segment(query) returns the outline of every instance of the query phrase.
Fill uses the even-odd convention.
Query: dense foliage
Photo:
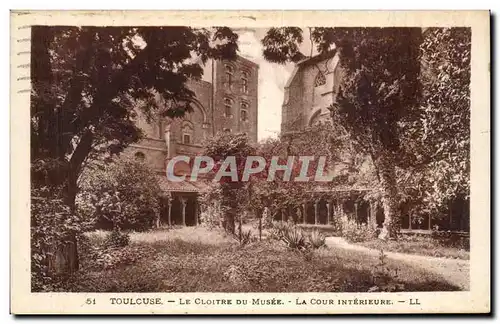
[[[63,193],[67,204],[73,207],[77,190],[77,182],[85,163],[98,155],[119,153],[129,144],[138,140],[141,134],[134,121],[137,109],[148,116],[156,114],[173,117],[181,116],[192,108],[189,103],[196,95],[185,85],[188,79],[201,79],[203,72],[201,64],[212,58],[234,59],[237,48],[237,35],[228,28],[220,27],[211,29],[182,27],[100,27],[35,26],[32,30],[32,48],[31,151],[31,161],[43,160],[52,162],[41,173],[33,170],[32,181],[48,185],[64,185]]]
[[[150,229],[155,226],[160,212],[160,201],[162,193],[158,183],[157,175],[143,163],[123,158],[112,164],[93,168],[84,173],[81,180],[81,193],[77,200],[77,210],[87,217],[95,219],[95,228],[106,229],[129,229],[139,231]],[[88,215],[84,214],[89,211],[93,214]]]
[[[205,198],[206,201],[211,201],[219,206],[224,215],[222,224],[225,230],[231,234],[235,234],[235,221],[238,215],[241,224],[241,216],[246,210],[249,199],[249,195],[247,189],[250,183],[246,181],[242,181],[243,172],[247,157],[255,155],[255,148],[250,144],[246,134],[233,134],[224,132],[218,134],[206,143],[203,155],[210,157],[215,160],[215,165],[210,175],[213,179],[219,171],[230,171],[232,167],[237,169],[237,176],[235,180],[229,176],[223,176],[214,185]],[[234,157],[234,164],[223,164],[227,157]]]
[[[268,164],[265,170],[267,171],[272,157],[277,156],[281,165],[285,165],[289,157],[295,157],[290,179],[292,180],[300,175],[303,163],[297,157],[305,156],[314,158],[309,163],[306,175],[310,181],[301,182],[289,181],[283,181],[284,172],[277,172],[273,181],[267,181],[267,173],[264,172],[262,177],[253,178],[252,196],[251,207],[262,211],[265,207],[271,208],[274,212],[282,210],[292,214],[298,220],[300,208],[305,200],[314,198],[311,191],[319,185],[326,189],[341,184],[357,181],[355,178],[359,171],[360,161],[356,161],[356,155],[346,141],[345,136],[329,122],[317,124],[302,131],[285,134],[276,139],[268,139],[260,144],[258,148],[259,155],[265,158]],[[334,181],[321,183],[313,181],[318,169],[322,169],[324,175],[328,175],[335,166]],[[325,157],[325,162],[324,166],[318,163],[320,157]]]
[[[338,224],[341,236],[349,242],[353,242],[353,243],[366,241],[374,239],[376,236],[376,231],[371,225],[367,224],[360,224],[354,220],[344,216],[340,220],[339,224]]]
[[[429,28],[425,32],[421,48],[423,70],[421,78],[423,93],[421,104],[417,108],[418,118],[404,123],[405,132],[403,136],[403,141],[407,146],[406,150],[412,153],[412,163],[401,172],[400,185],[407,194],[422,200],[421,212],[434,213],[447,206],[448,202],[458,199],[468,199],[470,187],[470,88],[471,32],[469,28]]]
[[[430,215],[438,218],[440,212],[451,208],[450,204],[468,199],[469,186],[470,98],[470,28],[309,28],[310,41],[320,54],[337,52],[340,56],[341,82],[336,101],[331,108],[333,122],[346,130],[350,141],[362,155],[366,154],[370,157],[377,179],[371,183],[378,189],[371,193],[369,199],[382,200],[385,215],[383,235],[395,235],[400,225],[401,205],[405,205],[414,216]],[[300,28],[272,28],[263,40],[265,59],[275,63],[295,62],[308,56],[300,53],[299,48],[304,39]]]
[[[50,191],[61,198],[74,214],[76,196],[79,191],[78,181],[86,165],[98,159],[108,161],[128,145],[139,140],[142,135],[134,120],[138,111],[151,118],[156,115],[179,117],[191,109],[190,100],[196,96],[185,84],[190,79],[199,80],[204,72],[201,65],[209,59],[234,59],[237,51],[237,35],[228,27],[216,27],[211,29],[182,27],[101,27],[35,26],[31,29],[31,130],[31,180],[36,188],[50,187]],[[103,210],[114,205],[105,214],[112,214],[122,198],[110,192],[105,198],[83,197],[103,204],[99,206],[86,206],[86,213],[91,214],[94,207]],[[126,206],[129,216],[141,212],[140,207]],[[65,256],[62,260],[79,260],[75,254]],[[78,264],[70,267],[61,262],[60,267],[67,270],[77,268]],[[72,250],[63,249],[60,253],[76,253]],[[149,221],[139,227],[149,227]],[[32,217],[46,217],[45,214]],[[33,213],[39,212],[36,208]]]

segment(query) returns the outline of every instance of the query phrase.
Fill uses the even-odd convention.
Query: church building
[[[147,121],[145,117],[139,113],[136,124],[144,131],[144,137],[140,142],[132,145],[123,153],[141,160],[158,173],[159,183],[165,194],[165,200],[160,220],[162,225],[181,225],[188,226],[198,224],[199,209],[198,196],[206,186],[202,181],[192,182],[188,181],[178,182],[168,181],[166,177],[166,165],[171,158],[181,155],[194,156],[203,152],[203,142],[218,133],[223,132],[246,133],[249,138],[250,142],[257,143],[258,97],[258,64],[239,56],[235,60],[227,61],[209,60],[204,66],[204,74],[202,80],[188,80],[187,87],[196,94],[196,98],[190,103],[194,111],[185,114],[183,118],[172,119],[167,117],[152,121]],[[176,172],[183,172],[181,165]]]

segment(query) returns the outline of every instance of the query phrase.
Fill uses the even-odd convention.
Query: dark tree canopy
[[[35,182],[66,186],[70,205],[74,199],[76,182],[85,161],[95,153],[115,154],[140,138],[141,134],[134,121],[137,108],[148,116],[156,113],[172,117],[181,116],[190,109],[188,102],[196,95],[185,86],[188,79],[201,79],[203,70],[200,64],[210,59],[234,59],[237,51],[237,34],[227,27],[218,27],[213,29],[181,27],[60,27],[35,26],[32,30],[32,83],[31,118],[32,123],[31,148],[33,167],[33,178]]]
[[[316,49],[321,53],[327,53],[333,49],[337,50],[340,59],[341,79],[336,101],[330,108],[333,120],[346,130],[351,140],[357,147],[361,154],[367,154],[372,158],[380,183],[382,200],[385,213],[385,229],[392,237],[398,228],[396,175],[395,166],[400,154],[400,122],[414,111],[414,107],[418,104],[420,95],[420,47],[423,31],[419,28],[359,28],[310,28],[311,46],[316,45]],[[266,35],[270,38],[274,38],[283,50],[267,58],[275,62],[294,61],[297,53],[286,50],[295,47],[303,41],[300,30],[283,28]]]

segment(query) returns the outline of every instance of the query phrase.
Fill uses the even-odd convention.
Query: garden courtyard
[[[318,248],[302,250],[291,248],[278,239],[273,238],[270,231],[264,231],[260,241],[255,233],[245,245],[220,229],[212,229],[202,226],[190,227],[165,228],[142,232],[130,232],[130,241],[120,246],[106,246],[110,232],[96,231],[85,234],[79,245],[80,270],[53,288],[56,291],[87,292],[359,292],[392,291],[447,291],[468,290],[468,260],[453,258],[438,258],[430,256],[421,256],[371,249],[358,245],[354,245],[334,236],[326,236],[325,245]],[[257,233],[252,225],[244,225]]]

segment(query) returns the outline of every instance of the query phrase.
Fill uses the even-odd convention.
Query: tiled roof
[[[175,182],[170,181],[164,176],[158,176],[158,180],[160,187],[163,191],[170,192],[202,192],[208,189],[208,185],[206,181],[199,181],[193,182],[189,181]]]

